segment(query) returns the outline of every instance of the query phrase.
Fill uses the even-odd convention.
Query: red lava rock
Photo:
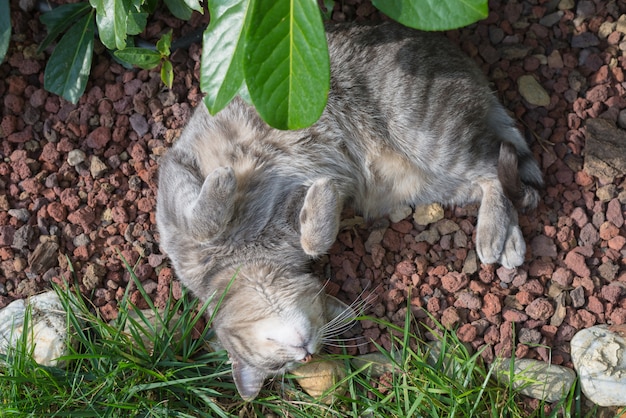
[[[607,241],[613,238],[619,234],[619,229],[611,222],[607,221],[607,222],[602,223],[600,227],[599,234],[600,238]]]
[[[532,318],[538,320],[546,320],[550,318],[554,313],[554,307],[551,302],[544,298],[538,298],[534,300],[526,307],[525,312]]]
[[[444,310],[441,317],[441,324],[448,329],[453,329],[458,323],[461,319],[456,309],[452,307],[449,307]]]
[[[528,315],[516,309],[512,308],[505,307],[502,312],[502,315],[505,320],[509,322],[523,322],[527,320],[528,319]]]
[[[474,341],[476,338],[478,334],[476,329],[473,325],[469,324],[463,324],[457,331],[457,335],[460,340],[460,341],[468,343]]]
[[[15,228],[11,226],[3,225],[5,226],[0,226],[0,246],[11,246],[13,242],[15,232]]]
[[[604,313],[604,306],[600,300],[595,296],[591,295],[593,296],[589,296],[587,303],[587,308],[589,311],[594,313],[598,315],[603,315]]]
[[[482,310],[486,317],[490,317],[495,315],[501,312],[502,306],[500,300],[498,296],[492,293],[486,293],[483,299],[483,303]]]
[[[532,296],[529,292],[522,290],[520,290],[515,296],[515,298],[520,304],[525,306],[528,305],[535,299],[533,295]]]
[[[89,147],[95,149],[103,149],[108,144],[111,139],[111,129],[104,126],[100,126],[94,130],[90,133],[84,143]]]
[[[67,215],[67,211],[65,207],[61,203],[57,202],[51,202],[47,207],[47,211],[50,216],[57,222],[61,222],[66,220]]]
[[[565,262],[566,266],[579,276],[584,277],[590,277],[590,271],[585,262],[585,257],[579,253],[573,250],[568,252],[565,258]]]
[[[554,272],[552,276],[552,280],[560,286],[564,288],[568,288],[572,283],[573,279],[573,275],[571,271],[567,269],[562,267],[558,267]]]
[[[615,309],[614,309],[610,316],[610,320],[613,325],[621,325],[626,324],[626,308],[622,308],[620,307]]]
[[[611,200],[608,204],[606,214],[607,220],[611,222],[615,227],[620,228],[624,225],[624,218],[622,210],[620,201],[616,198]]]
[[[614,304],[618,303],[620,299],[623,292],[621,287],[616,285],[608,285],[602,287],[601,291],[601,295],[603,299]]]
[[[67,220],[74,224],[82,226],[84,229],[88,229],[88,225],[92,223],[95,219],[95,214],[93,208],[86,206],[84,206],[71,213],[67,216]]]
[[[450,293],[454,293],[458,291],[467,285],[469,281],[466,275],[462,273],[453,272],[449,272],[444,276],[442,277],[441,282],[443,289]]]
[[[537,235],[531,242],[531,246],[533,253],[536,257],[548,257],[555,258],[557,255],[557,249],[554,241],[550,238],[544,235]]]
[[[626,237],[619,235],[618,235],[608,241],[608,244],[609,248],[619,251],[626,245]]]
[[[403,275],[407,276],[411,276],[416,271],[415,264],[408,260],[405,260],[396,265],[396,272]]]
[[[469,309],[476,310],[480,309],[482,305],[481,299],[473,293],[466,291],[462,291],[455,294],[456,300],[453,306],[460,308],[465,308]]]

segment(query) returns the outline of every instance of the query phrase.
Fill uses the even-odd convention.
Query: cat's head
[[[318,352],[325,340],[331,339],[348,327],[355,314],[352,309],[335,298],[325,294],[319,280],[308,274],[295,274],[258,266],[243,266],[236,275],[233,284],[237,288],[237,292],[227,292],[216,314],[213,325],[221,345],[227,350],[232,363],[234,381],[242,398],[248,400],[255,398],[267,377],[280,374],[310,360],[312,355]]]

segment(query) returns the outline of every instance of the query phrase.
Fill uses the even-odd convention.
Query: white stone
[[[336,395],[343,395],[347,388],[347,382],[339,382],[347,376],[343,362],[332,360],[325,360],[315,357],[312,361],[301,366],[289,372],[294,375],[299,385],[311,396],[319,399],[326,404],[330,404],[336,401]]]
[[[576,373],[571,369],[562,366],[550,364],[545,362],[531,359],[515,359],[513,366],[513,381],[512,386],[522,394],[530,397],[548,402],[556,402],[566,397],[570,390],[576,379]],[[495,360],[494,365],[498,381],[507,384],[510,382],[510,358],[504,358]]]
[[[623,335],[606,325],[598,325],[578,332],[572,339],[570,343],[572,360],[575,368],[578,373],[582,390],[589,400],[600,406],[626,406],[626,340]]]
[[[27,306],[30,308],[30,322],[28,326],[29,335],[27,340],[30,350],[34,345],[33,358],[38,364],[49,366],[63,366],[57,359],[67,354],[67,331],[66,314],[56,292],[51,291],[33,296],[27,300],[28,305],[22,300],[16,300],[0,311],[0,352],[6,353],[9,347],[14,348],[24,332],[24,322]]]
[[[438,203],[434,203],[427,205],[419,205],[415,207],[413,218],[415,222],[419,225],[427,225],[438,221],[444,218],[444,210],[442,206]]]
[[[400,206],[392,211],[389,215],[391,222],[396,223],[397,223],[401,221],[408,217],[412,212],[412,208],[409,206]]]

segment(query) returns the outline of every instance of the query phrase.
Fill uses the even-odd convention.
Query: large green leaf
[[[188,20],[191,18],[193,10],[184,2],[180,0],[163,0],[172,14],[176,17],[182,20]]]
[[[203,44],[200,75],[200,84],[202,91],[206,94],[204,101],[207,107],[213,115],[226,106],[239,91],[244,83],[243,61],[246,21],[251,5],[251,0],[213,0],[209,2],[210,23],[203,35]]]
[[[5,57],[8,47],[10,40],[12,27],[11,26],[10,14],[9,5],[9,0],[0,0],[0,63],[2,63]]]
[[[198,13],[203,13],[203,9],[200,1],[198,0],[183,0],[186,5],[191,9],[200,12]]]
[[[488,0],[372,0],[372,4],[381,11],[395,20],[407,26],[423,30],[436,31],[452,29],[465,26],[487,17],[488,13]]]
[[[128,15],[135,11],[128,0],[90,0],[92,4],[96,7],[96,21],[101,42],[110,50],[123,49],[126,47],[127,30],[127,23]]]
[[[40,21],[47,27],[47,36],[39,46],[38,48],[38,52],[45,50],[51,42],[55,40],[60,34],[64,32],[79,19],[89,12],[92,8],[89,3],[81,3],[67,4],[57,7],[46,13],[43,13],[40,17]]]
[[[74,24],[60,40],[49,59],[45,68],[44,81],[44,89],[63,97],[73,103],[77,103],[84,92],[90,71],[93,53],[95,30],[93,12],[86,15]]]
[[[137,35],[141,33],[145,28],[147,23],[148,13],[146,12],[140,12],[132,11],[134,12],[129,12],[127,20],[127,33],[130,35]]]
[[[252,100],[263,119],[272,126],[281,129],[299,129],[310,125],[318,119],[326,104],[329,87],[329,59],[324,29],[319,8],[316,0],[255,0],[246,36],[244,71],[246,83]]]

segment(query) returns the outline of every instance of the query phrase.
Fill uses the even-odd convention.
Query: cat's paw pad
[[[526,249],[526,245],[520,228],[516,225],[509,225],[508,233],[504,248],[499,261],[501,265],[507,268],[514,268],[520,266],[524,261]]]

